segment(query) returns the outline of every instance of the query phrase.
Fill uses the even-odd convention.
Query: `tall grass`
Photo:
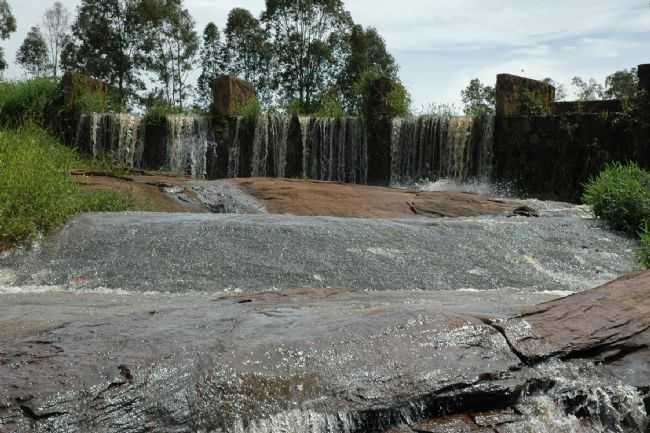
[[[131,207],[131,199],[112,192],[93,192],[85,191],[75,184],[69,174],[71,168],[79,163],[78,155],[75,151],[62,145],[44,130],[30,123],[15,130],[0,129],[0,248],[6,248],[35,238],[40,234],[45,234],[62,225],[71,217],[80,212],[99,211],[117,211],[126,210]]]
[[[56,117],[63,102],[63,92],[61,84],[54,80],[46,78],[38,78],[33,80],[0,82],[0,124],[5,127],[18,127],[28,120],[43,126],[50,124]]]

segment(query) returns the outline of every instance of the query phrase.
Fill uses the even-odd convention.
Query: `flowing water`
[[[238,118],[231,127],[227,139],[215,140],[217,135],[208,117],[193,115],[168,115],[156,134],[148,137],[149,130],[142,117],[130,114],[97,113],[82,116],[78,126],[76,146],[98,158],[107,157],[127,166],[137,168],[158,168],[197,178],[212,176],[243,177],[251,176],[274,177],[300,177],[322,180],[365,184],[368,176],[368,141],[366,124],[362,118],[323,118],[301,117],[296,119],[286,116],[268,113],[260,114],[253,122]],[[494,119],[490,117],[474,118],[470,117],[422,116],[417,118],[394,119],[392,125],[391,148],[392,164],[390,182],[395,185],[404,184],[411,185],[424,179],[431,181],[446,179],[455,184],[490,180],[492,169]],[[144,160],[158,156],[155,165]],[[223,167],[215,172],[209,167]]]
[[[441,179],[449,179],[456,183],[461,183],[471,179],[490,179],[492,172],[492,166],[494,126],[494,119],[490,117],[475,118],[466,116],[421,116],[416,118],[394,119],[392,129],[392,155],[391,184],[411,184],[422,179],[436,180]]]
[[[92,113],[90,114],[82,115],[78,125],[76,140],[77,147],[85,150],[96,158],[107,158],[130,167],[141,167],[145,142],[144,137],[144,124],[140,116],[123,113]]]

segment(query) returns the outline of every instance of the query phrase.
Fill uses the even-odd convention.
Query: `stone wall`
[[[600,172],[607,163],[633,161],[650,170],[650,130],[644,116],[642,106],[650,106],[647,93],[640,96],[633,104],[638,109],[625,111],[621,101],[597,101],[552,103],[546,115],[526,115],[520,107],[521,96],[513,93],[525,93],[533,89],[545,98],[553,94],[545,83],[500,74],[497,89],[497,113],[495,139],[495,180],[512,185],[516,193],[539,198],[579,202],[586,182]],[[642,89],[650,87],[650,65],[641,65],[638,70]]]
[[[583,191],[583,185],[592,177],[598,174],[608,162],[633,160],[639,162],[642,166],[650,168],[650,160],[641,130],[634,122],[616,115],[584,114],[544,116],[516,116],[501,118],[498,123],[495,150],[495,177],[500,181],[510,184],[516,193],[537,198],[574,202],[579,202]]]
[[[508,74],[499,74],[497,77],[496,92],[496,114],[500,117],[506,116],[527,115],[532,109],[543,111],[548,113],[552,111],[552,105],[555,100],[555,88],[548,84],[535,80]]]

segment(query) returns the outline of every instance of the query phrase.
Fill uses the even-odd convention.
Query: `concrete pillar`
[[[638,66],[639,87],[641,91],[645,91],[647,95],[650,95],[650,64],[643,64]]]
[[[527,106],[533,98],[535,103],[542,106],[545,112],[552,113],[555,99],[555,88],[547,83],[531,79],[508,74],[499,74],[497,77],[496,94],[496,113],[498,117],[507,117],[530,114],[527,111]]]
[[[213,106],[214,114],[224,117],[229,117],[239,114],[241,108],[257,96],[254,87],[250,83],[231,76],[223,76],[214,80],[213,87]]]

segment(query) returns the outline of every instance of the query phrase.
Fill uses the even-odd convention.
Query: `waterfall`
[[[82,115],[77,126],[77,133],[75,139],[75,146],[89,153],[95,158],[107,157],[121,164],[131,167],[141,167],[144,148],[144,126],[141,117],[124,113],[92,113]]]
[[[167,144],[167,168],[171,171],[178,174],[190,175],[195,178],[206,178],[206,156],[210,143],[208,118],[204,116],[178,115],[169,115],[166,119],[168,129]]]
[[[254,177],[282,177],[285,175],[287,143],[289,124],[289,117],[276,115],[267,113],[263,113],[258,116],[255,122],[253,145],[253,151],[251,165],[251,175]]]
[[[338,119],[326,118],[302,118],[300,121],[303,150],[303,172],[305,177],[321,180],[356,183],[367,183],[367,135],[364,121],[359,118],[342,118]]]
[[[493,154],[494,118],[489,116],[476,118],[465,116],[421,116],[416,118],[394,119],[392,124],[391,151],[392,155],[391,182],[397,184],[414,182],[424,178],[431,179],[446,178],[461,182],[474,178],[486,179],[491,176],[491,162]]]
[[[240,174],[240,134],[242,118],[241,117],[237,117],[234,130],[233,138],[231,143],[229,147],[228,164],[227,176],[230,178],[237,178]]]

